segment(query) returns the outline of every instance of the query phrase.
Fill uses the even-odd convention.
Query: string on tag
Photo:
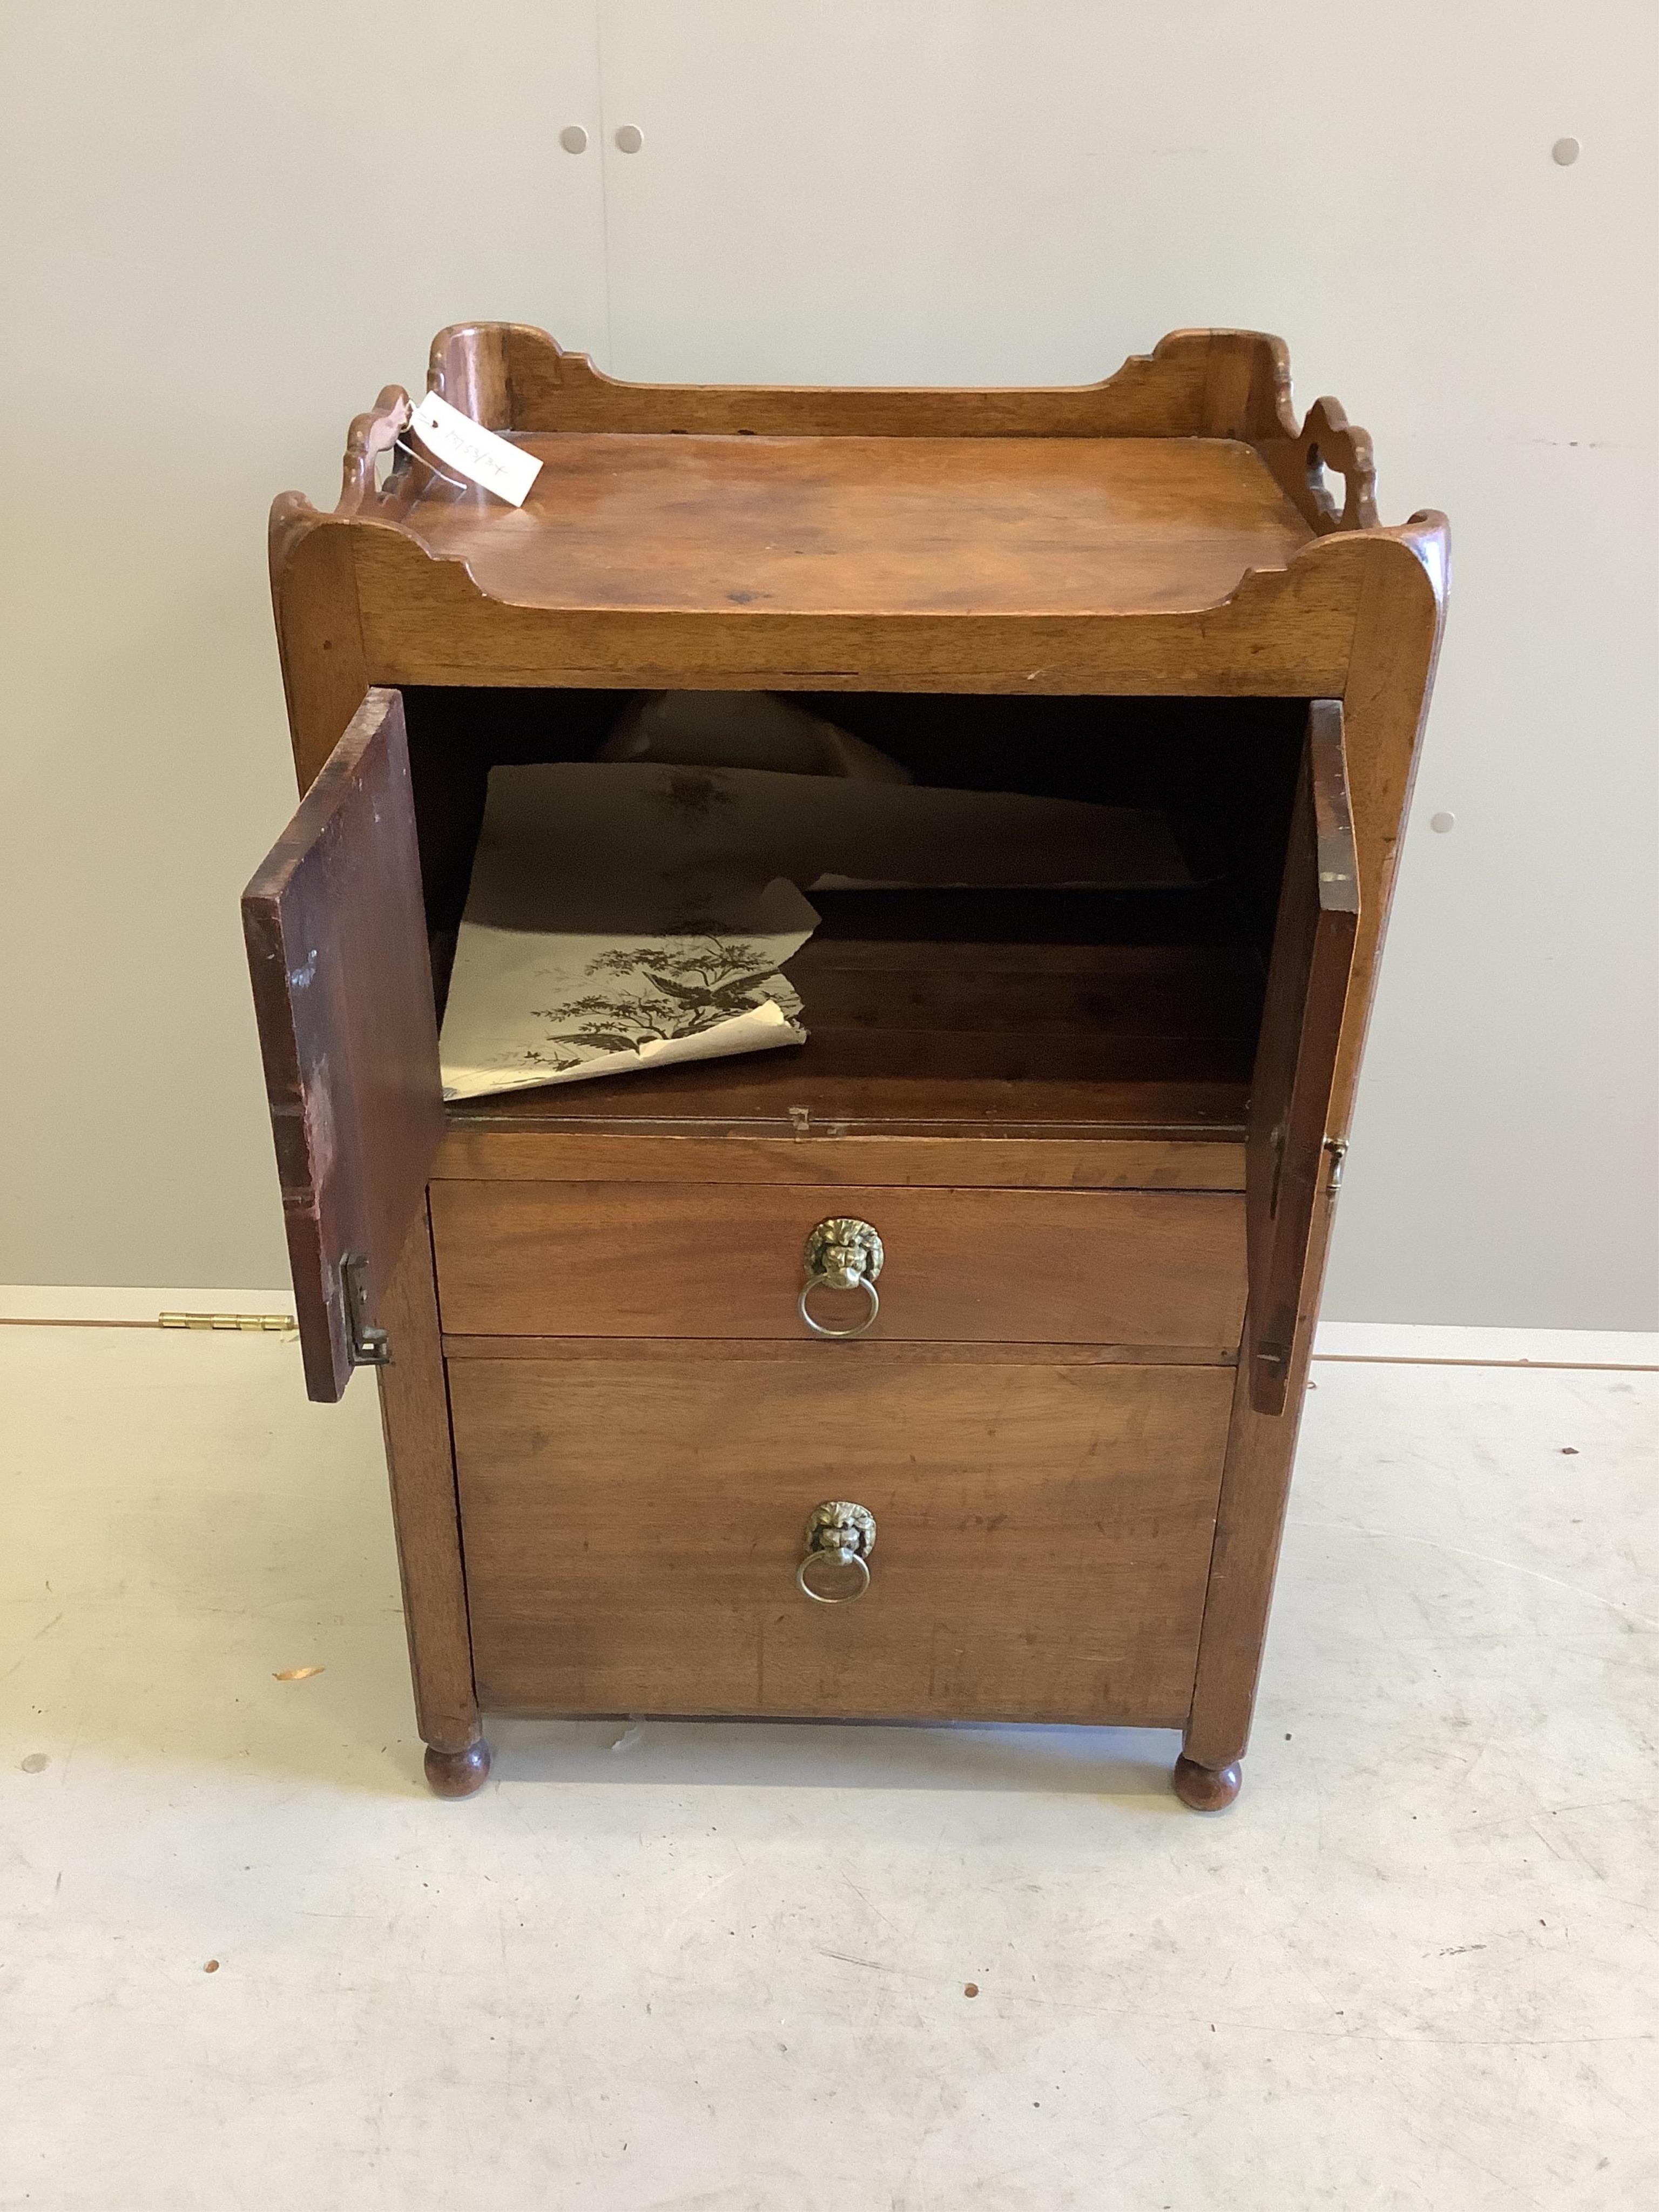
[[[438,465],[427,452],[410,445],[401,433],[393,441],[394,447],[421,462],[446,483],[464,491],[475,488],[464,480],[451,475]]]
[[[454,408],[435,391],[428,392],[404,428],[417,437],[424,447],[471,482],[478,484],[515,508],[522,507],[543,465],[539,459]]]

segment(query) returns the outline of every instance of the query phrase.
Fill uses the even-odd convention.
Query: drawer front
[[[449,1370],[476,1678],[483,1705],[505,1711],[1015,1719],[1179,1726],[1189,1705],[1233,1380],[1229,1368],[960,1362],[896,1356],[834,1361],[794,1348],[729,1357],[451,1358]],[[833,1499],[864,1505],[876,1523],[867,1591],[852,1602],[814,1602],[796,1584],[809,1514]]]
[[[430,1188],[441,1305],[446,1334],[809,1340],[798,1305],[805,1238],[821,1219],[854,1216],[872,1224],[884,1243],[879,1315],[870,1334],[890,1340],[1122,1345],[1172,1348],[1197,1360],[1231,1354],[1238,1344],[1244,1299],[1243,1199],[1236,1194],[666,1184],[632,1185],[438,1181]],[[861,1292],[817,1291],[813,1311],[839,1327],[864,1316]]]

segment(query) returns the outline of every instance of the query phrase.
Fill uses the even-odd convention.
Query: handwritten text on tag
[[[412,414],[410,426],[434,457],[516,507],[522,505],[540,469],[540,461],[470,419],[434,392],[428,392]]]

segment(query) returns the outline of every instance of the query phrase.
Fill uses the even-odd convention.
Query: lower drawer
[[[1179,1726],[1190,1700],[1233,1379],[1231,1368],[967,1362],[920,1355],[830,1359],[785,1346],[727,1357],[452,1358],[449,1374],[476,1677],[482,1704],[506,1711],[1013,1719]],[[863,1504],[876,1522],[868,1590],[854,1602],[813,1602],[795,1582],[811,1509],[831,1499]]]

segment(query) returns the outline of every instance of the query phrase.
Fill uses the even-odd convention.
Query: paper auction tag
[[[428,392],[412,413],[410,426],[435,458],[517,507],[523,503],[542,465],[539,460],[470,419],[434,392]]]

